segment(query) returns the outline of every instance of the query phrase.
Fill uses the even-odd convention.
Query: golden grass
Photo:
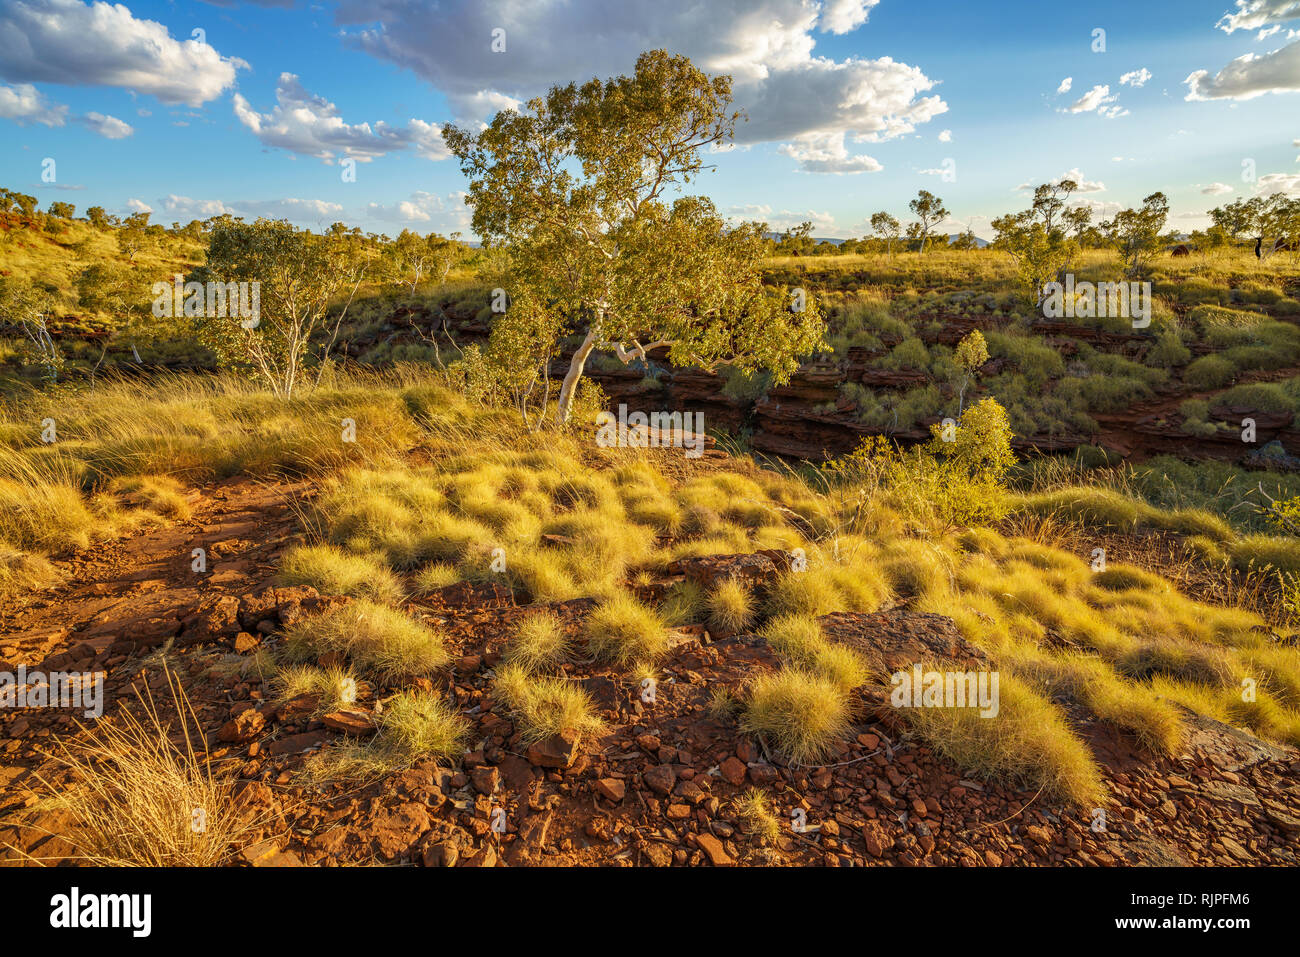
[[[666,626],[655,611],[625,592],[620,592],[599,605],[588,617],[584,626],[589,652],[598,659],[624,664],[634,661],[655,661],[667,651],[668,637]]]
[[[390,681],[428,675],[446,663],[449,658],[441,634],[404,612],[365,599],[301,619],[285,631],[285,651],[291,661],[311,660],[333,652],[342,654],[363,674]]]
[[[98,866],[206,867],[227,863],[238,844],[257,824],[241,816],[235,805],[232,780],[216,773],[208,760],[198,720],[177,678],[167,671],[167,682],[177,715],[175,724],[163,720],[150,692],[138,693],[140,716],[125,708],[111,718],[104,718],[77,738],[55,738],[54,758],[73,775],[70,786],[42,781],[75,821],[70,832],[61,835],[73,845],[78,861]]]
[[[819,674],[797,668],[785,668],[756,678],[749,687],[748,698],[739,724],[743,731],[761,736],[796,764],[809,764],[819,761],[831,753],[835,742],[846,735],[850,726],[848,701],[845,690],[829,679]]]
[[[974,708],[914,708],[905,712],[915,728],[934,749],[973,775],[990,780],[1009,782],[1087,807],[1100,800],[1104,790],[1092,753],[1073,733],[1061,712],[1027,685],[1006,673],[999,675],[999,711],[996,717],[985,718]]]
[[[780,835],[780,822],[773,810],[771,801],[766,793],[756,788],[750,788],[736,797],[732,802],[741,831],[763,844],[773,844]]]
[[[515,664],[530,674],[555,668],[571,654],[571,643],[558,616],[553,611],[543,610],[528,614],[520,621],[513,638],[507,646],[503,658],[509,664]]]
[[[337,780],[363,781],[399,771],[424,758],[450,761],[460,756],[471,729],[470,723],[450,703],[430,692],[413,691],[400,693],[387,701],[379,720],[379,727],[374,737],[364,743],[349,740],[311,755],[301,771],[307,782],[320,783]]]
[[[393,603],[401,600],[403,592],[400,582],[390,569],[369,555],[352,554],[332,545],[310,545],[291,548],[282,558],[278,575],[280,581],[287,585],[305,585],[315,587],[322,595],[338,595],[369,598],[380,602]]]
[[[507,664],[498,670],[492,692],[505,703],[514,719],[518,731],[526,742],[537,742],[566,731],[582,735],[596,735],[603,730],[604,724],[596,714],[591,698],[577,683],[563,679],[531,674],[518,664]]]
[[[744,584],[733,579],[727,579],[718,583],[710,593],[707,601],[709,612],[708,623],[711,628],[728,634],[740,631],[752,623],[755,616],[754,600],[750,591]]]

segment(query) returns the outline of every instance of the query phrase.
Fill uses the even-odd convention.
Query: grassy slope
[[[923,715],[920,731],[972,771],[1022,780],[1083,801],[1094,796],[1098,781],[1087,747],[1071,728],[1070,711],[1083,708],[1159,751],[1176,747],[1181,726],[1173,700],[1277,738],[1300,742],[1300,651],[1273,643],[1260,616],[1243,608],[1193,601],[1159,576],[1117,563],[1097,575],[1082,554],[987,529],[920,538],[907,530],[884,490],[872,492],[865,510],[858,507],[860,489],[819,483],[760,468],[746,458],[691,466],[666,450],[651,458],[631,450],[601,449],[577,435],[525,435],[510,411],[476,406],[429,373],[398,370],[382,378],[337,381],[288,408],[238,382],[177,380],[154,386],[103,385],[97,393],[58,399],[61,442],[42,445],[33,426],[50,408],[8,407],[0,418],[0,539],[13,579],[45,554],[123,531],[124,520],[110,483],[125,476],[169,474],[191,482],[220,474],[318,474],[323,486],[310,522],[314,549],[293,563],[295,578],[338,591],[390,583],[368,597],[394,604],[428,586],[489,578],[495,548],[503,548],[512,583],[543,601],[589,594],[605,603],[589,630],[590,648],[631,668],[651,667],[663,644],[654,611],[628,604],[627,583],[653,579],[671,559],[685,555],[802,547],[809,554],[809,572],[782,581],[767,612],[814,615],[834,610],[872,610],[891,598],[954,617],[965,635],[992,655],[1003,675],[1003,711],[995,720]],[[822,661],[830,671],[796,688],[761,687],[765,708],[779,694],[842,695],[830,676],[844,666],[811,652],[800,674]],[[675,606],[657,609],[662,618],[704,620],[706,596],[677,596]],[[1259,684],[1255,702],[1242,701],[1239,684],[1248,677]],[[341,441],[341,419],[355,418],[358,442]],[[1279,553],[1296,547],[1276,540]]]

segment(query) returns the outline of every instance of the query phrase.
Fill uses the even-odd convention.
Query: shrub
[[[1229,383],[1235,375],[1236,369],[1232,362],[1220,356],[1214,355],[1206,355],[1192,362],[1183,372],[1183,382],[1194,389],[1217,389]]]

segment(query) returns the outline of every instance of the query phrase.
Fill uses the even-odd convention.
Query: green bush
[[[1186,385],[1198,389],[1216,389],[1228,384],[1235,376],[1236,369],[1232,362],[1218,355],[1208,355],[1195,360],[1184,370],[1183,380]]]

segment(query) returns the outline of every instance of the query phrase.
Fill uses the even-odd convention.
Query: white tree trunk
[[[597,331],[600,325],[594,322],[583,342],[574,354],[569,368],[563,380],[558,401],[557,420],[561,426],[567,425],[570,415],[577,386],[590,353],[594,350],[597,340]]]

